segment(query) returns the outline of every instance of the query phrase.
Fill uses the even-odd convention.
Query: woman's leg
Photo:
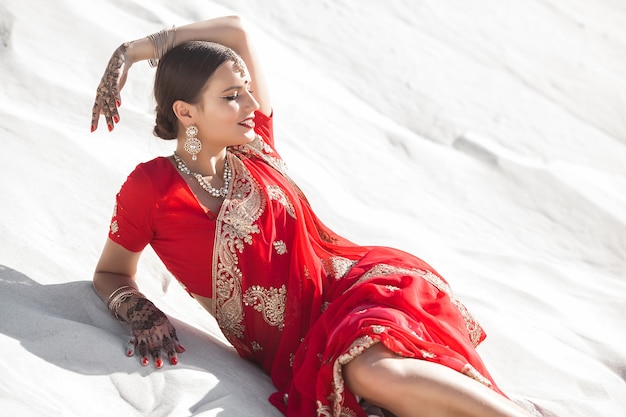
[[[346,385],[353,393],[393,413],[398,417],[528,417],[528,413],[511,401],[478,382],[445,366],[423,360],[404,358],[396,355],[379,343],[371,347],[343,367],[343,374]]]

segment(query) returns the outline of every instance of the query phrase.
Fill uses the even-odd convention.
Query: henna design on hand
[[[127,311],[127,315],[129,319],[134,334],[136,331],[149,330],[164,323],[167,319],[164,313],[157,308],[152,302],[145,298],[132,298]]]
[[[108,63],[96,92],[96,96],[92,112],[91,132],[95,131],[97,127],[100,114],[103,114],[107,123],[108,130],[112,131],[115,123],[119,123],[119,117],[118,108],[121,104],[120,91],[125,81],[127,67],[124,71],[123,65],[126,63],[130,64],[126,54],[129,43],[124,43],[115,50]]]
[[[138,352],[141,359],[141,363],[144,367],[149,364],[148,353],[152,356],[156,367],[159,368],[163,366],[163,362],[161,352],[162,349],[166,351],[170,363],[174,365],[178,363],[177,353],[183,352],[184,348],[180,344],[175,330],[164,313],[160,310],[150,301],[143,297],[134,297],[129,300],[127,314],[128,320],[131,325],[131,338],[129,342],[129,347],[131,343],[138,348]],[[135,350],[130,348],[127,351],[128,356],[132,356]]]

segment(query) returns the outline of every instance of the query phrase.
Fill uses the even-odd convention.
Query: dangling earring
[[[192,155],[192,160],[197,160],[196,155],[202,150],[202,145],[200,141],[196,136],[198,133],[198,129],[195,125],[191,125],[186,128],[185,132],[187,137],[184,143],[184,150]]]

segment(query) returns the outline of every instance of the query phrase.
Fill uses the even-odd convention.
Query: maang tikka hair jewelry
[[[200,141],[196,136],[198,133],[198,129],[195,125],[191,125],[186,128],[185,132],[187,137],[184,143],[184,150],[192,155],[192,160],[197,160],[197,154],[202,150],[202,145]]]

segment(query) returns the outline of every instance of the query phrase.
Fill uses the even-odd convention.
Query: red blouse
[[[117,195],[113,218],[111,223],[109,237],[114,241],[130,251],[139,252],[149,243],[167,268],[189,292],[208,298],[212,297],[212,285],[210,273],[212,259],[211,255],[215,236],[215,223],[216,213],[205,211],[173,164],[166,157],[159,157],[148,162],[139,164],[129,176]],[[272,147],[274,142],[273,136],[272,119],[260,112],[255,112],[255,131]]]

